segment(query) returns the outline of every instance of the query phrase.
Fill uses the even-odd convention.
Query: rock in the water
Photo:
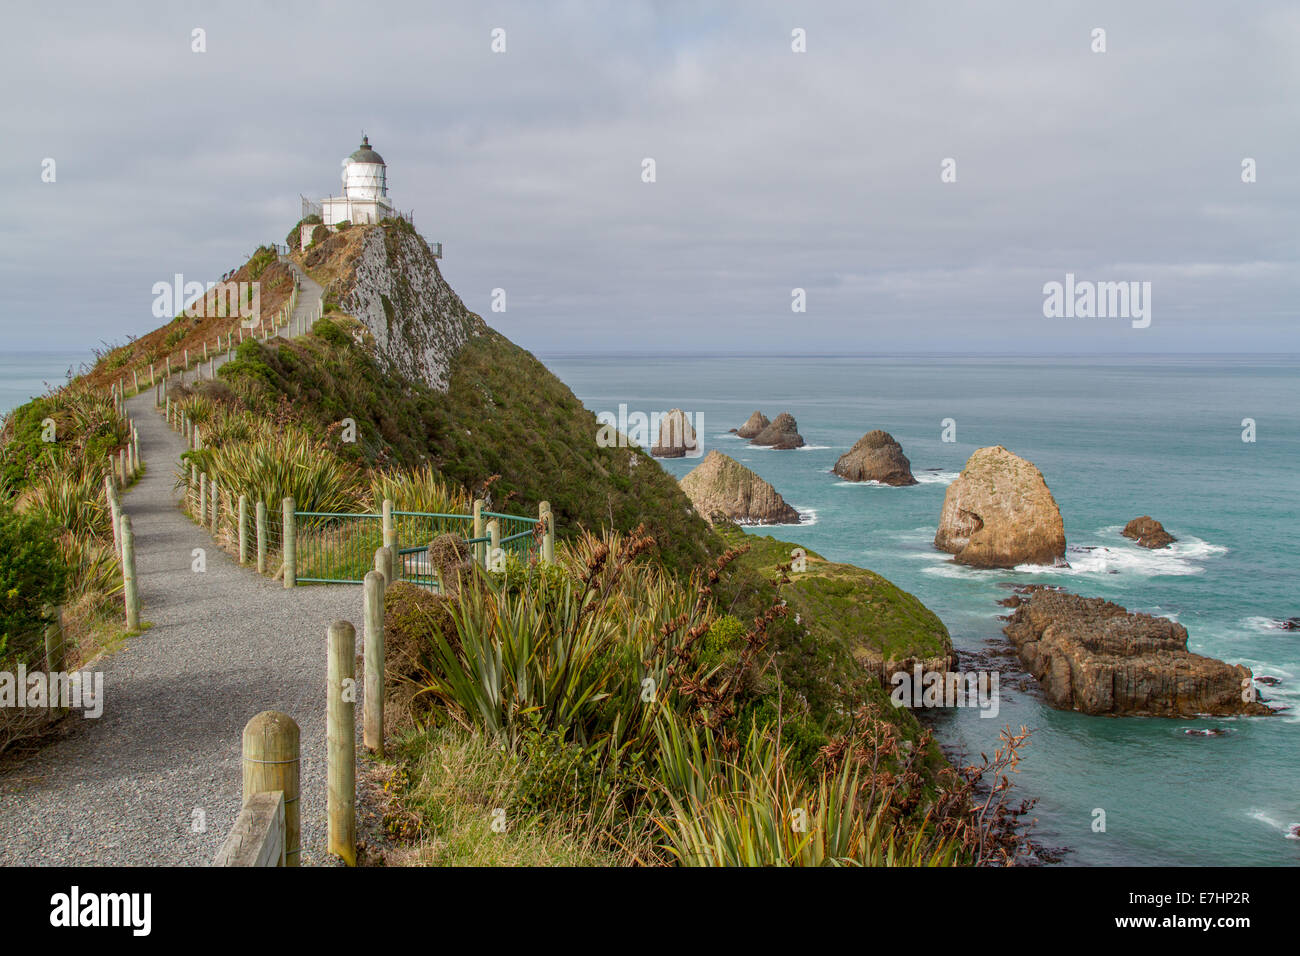
[[[1021,564],[1049,565],[1063,563],[1066,545],[1063,524],[1057,504],[1037,467],[998,445],[975,450],[960,475],[947,489],[934,544],[936,548],[955,554],[956,563],[982,568],[1011,568]]]
[[[700,451],[699,443],[688,416],[680,409],[674,408],[661,417],[657,439],[651,450],[652,456],[665,458],[696,457]]]
[[[757,409],[739,429],[731,429],[739,438],[751,439],[756,437],[771,424],[770,420]]]
[[[1024,589],[1024,600],[1009,617],[1003,632],[1013,641],[1025,666],[1041,684],[1048,702],[1054,707],[1091,714],[1181,717],[1272,714],[1272,710],[1243,692],[1252,687],[1250,669],[1188,652],[1186,628],[1166,618],[1134,613],[1101,598],[1087,598],[1064,592],[1032,586]]]
[[[888,433],[882,430],[872,430],[856,442],[849,452],[839,458],[833,469],[834,473],[850,481],[874,481],[891,486],[905,486],[918,484],[911,471],[909,459],[904,455],[900,444]]]
[[[798,523],[800,519],[798,512],[787,504],[775,488],[747,467],[715,449],[711,451],[697,467],[681,479],[681,486],[699,514],[711,523],[719,515],[741,524],[775,524]]]
[[[751,444],[761,446],[769,446],[775,449],[793,449],[801,447],[806,443],[798,433],[796,420],[788,413],[783,412],[756,436],[752,439]]]
[[[1157,549],[1167,547],[1177,540],[1174,536],[1165,531],[1161,523],[1148,516],[1143,515],[1128,522],[1122,531],[1122,535],[1135,541],[1141,546],[1151,549]]]

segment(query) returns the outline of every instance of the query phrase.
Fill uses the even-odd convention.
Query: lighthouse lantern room
[[[325,198],[321,201],[323,222],[328,227],[344,222],[373,224],[395,213],[388,195],[386,165],[383,159],[369,144],[368,137],[364,136],[360,145],[344,164],[343,177],[344,187],[342,196]]]

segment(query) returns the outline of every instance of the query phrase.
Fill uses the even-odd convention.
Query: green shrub
[[[325,318],[320,318],[312,326],[312,333],[326,342],[337,347],[347,346],[351,341],[347,334],[334,322]]]
[[[0,654],[23,659],[41,645],[41,631],[48,618],[46,607],[62,602],[68,571],[61,557],[55,539],[58,530],[52,521],[37,512],[22,514],[0,504]]]

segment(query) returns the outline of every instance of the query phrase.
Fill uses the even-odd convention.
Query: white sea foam
[[[1277,831],[1288,839],[1300,839],[1300,823],[1288,822],[1283,818],[1272,812],[1255,808],[1246,811],[1249,817]]]
[[[922,472],[913,472],[914,476],[918,483],[923,484],[950,484],[960,476],[960,472],[940,471],[936,472],[924,471]]]
[[[1250,616],[1242,619],[1241,626],[1250,631],[1278,636],[1297,633],[1281,627],[1278,619],[1264,616]]]
[[[801,451],[822,450],[832,449],[835,446],[825,445],[816,445],[806,444],[795,450]]]
[[[1066,558],[1070,568],[1040,565],[1020,565],[1014,570],[1026,573],[1056,573],[1066,575],[1085,575],[1108,574],[1112,572],[1143,577],[1196,575],[1204,573],[1206,569],[1202,562],[1227,553],[1229,549],[1188,535],[1165,549],[1147,549],[1135,544],[1081,546],[1074,545],[1067,548]]]

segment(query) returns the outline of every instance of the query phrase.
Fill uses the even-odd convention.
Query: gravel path
[[[241,797],[240,739],[243,726],[255,713],[272,708],[289,714],[301,725],[302,864],[327,864],[325,824],[325,730],[326,630],[331,621],[345,618],[361,629],[362,593],[356,586],[302,586],[292,589],[241,567],[180,511],[174,481],[183,441],[152,407],[153,391],[147,390],[126,403],[139,431],[146,474],[122,499],[135,533],[142,619],[154,625],[94,665],[104,676],[104,709],[99,720],[73,715],[71,733],[0,774],[0,865],[109,864],[132,865],[209,865],[238,813]],[[304,286],[298,308],[314,309],[319,293]],[[192,571],[194,548],[206,549],[206,572]],[[206,818],[203,832],[192,832],[197,810]]]

